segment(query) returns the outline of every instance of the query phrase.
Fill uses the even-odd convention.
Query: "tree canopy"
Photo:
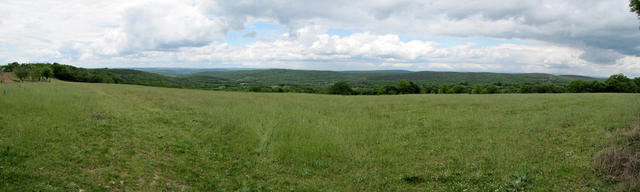
[[[347,82],[343,81],[339,81],[334,84],[334,85],[330,87],[329,92],[331,94],[350,95],[351,95],[353,91],[351,87]]]
[[[630,3],[631,12],[637,13],[640,18],[640,0],[631,0]]]

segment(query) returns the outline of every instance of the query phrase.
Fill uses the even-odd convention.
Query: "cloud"
[[[299,29],[294,38],[285,33],[280,39],[273,41],[261,41],[242,47],[236,47],[223,44],[194,48],[185,49],[180,55],[180,60],[203,61],[215,61],[219,63],[225,63],[234,62],[242,65],[254,67],[259,66],[294,68],[347,70],[356,68],[365,69],[388,69],[395,68],[429,70],[482,71],[511,72],[542,72],[572,74],[590,74],[605,75],[611,72],[610,67],[602,67],[596,63],[583,59],[585,51],[567,46],[562,46],[536,41],[531,41],[523,45],[504,43],[491,46],[479,47],[472,43],[447,47],[440,47],[438,42],[417,40],[407,41],[402,41],[398,35],[389,34],[385,35],[377,35],[369,32],[355,33],[344,37],[326,34],[326,30],[321,27],[312,25]],[[589,71],[601,68],[607,70],[595,73]]]
[[[205,15],[196,7],[184,3],[176,2],[160,2],[145,3],[125,9],[122,14],[123,20],[120,24],[120,27],[109,31],[95,44],[95,48],[99,49],[100,53],[105,54],[135,53],[140,51],[157,50],[171,50],[182,47],[196,47],[208,45],[213,41],[223,39],[228,29],[227,26],[223,25],[219,20],[209,18]]]
[[[242,35],[242,37],[247,38],[256,38],[257,36],[257,32],[255,31],[251,31],[249,32],[248,32]]]
[[[397,68],[423,70],[577,73],[598,75],[617,72],[640,74],[637,65],[640,41],[639,21],[628,9],[627,1],[576,0],[538,0],[534,1],[472,0],[455,1],[445,0],[418,1],[414,0],[356,0],[350,1],[328,0],[323,1],[305,0],[290,1],[270,0],[223,1],[219,0],[116,0],[107,2],[88,0],[28,0],[4,2],[0,9],[0,27],[8,30],[0,30],[0,61],[57,61],[83,66],[167,66],[216,67],[227,66],[288,67],[322,69],[360,69]],[[227,44],[229,30],[241,37],[256,39],[238,46]],[[255,27],[255,23],[281,26],[284,30],[274,30]],[[330,29],[356,32],[338,36],[329,34]],[[461,43],[449,44],[440,40],[448,38],[461,39]],[[490,39],[499,43],[485,44],[472,39]]]

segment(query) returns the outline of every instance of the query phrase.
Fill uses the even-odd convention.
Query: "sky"
[[[198,68],[277,68],[327,70],[381,70],[396,69],[418,71],[455,71],[572,74],[605,77],[618,72],[633,77],[640,76],[640,23],[637,16],[629,11],[628,0],[427,0],[298,0],[294,1],[274,0],[208,0],[112,0],[108,1],[86,0],[0,0],[0,63],[21,62],[55,62],[90,68],[165,67]]]

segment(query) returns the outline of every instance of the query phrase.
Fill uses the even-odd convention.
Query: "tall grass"
[[[375,96],[353,96],[220,92],[105,84],[70,83],[56,81],[47,83],[1,84],[0,89],[7,89],[8,95],[0,95],[0,191],[54,190],[121,191],[230,191],[369,191],[373,190],[482,191],[507,190],[513,178],[525,181],[535,191],[567,191],[600,189],[607,190],[610,186],[600,180],[592,168],[593,156],[609,144],[608,140],[620,130],[628,129],[640,111],[640,95],[635,94],[421,95]]]

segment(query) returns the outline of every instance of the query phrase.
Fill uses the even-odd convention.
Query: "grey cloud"
[[[609,65],[611,64],[615,64],[617,60],[622,58],[625,56],[615,51],[606,49],[594,48],[584,48],[584,53],[580,55],[580,58],[586,61],[592,62],[593,63]]]
[[[255,31],[251,31],[247,33],[246,32],[243,36],[242,34],[242,37],[247,38],[255,38],[257,36],[257,32]]]
[[[614,51],[618,53],[639,56],[636,47],[640,46],[640,35],[637,18],[629,12],[626,1],[576,0],[559,1],[555,0],[541,0],[531,1],[475,0],[457,1],[443,0],[421,1],[340,1],[328,0],[324,1],[300,0],[291,2],[277,1],[259,1],[217,1],[211,11],[240,22],[246,22],[248,18],[262,18],[271,19],[292,28],[299,27],[312,22],[334,26],[329,27],[346,27],[362,29],[382,34],[389,33],[408,33],[421,35],[425,37],[434,36],[485,37],[510,39],[515,38],[540,40],[575,47],[592,47]],[[477,18],[484,22],[501,24],[495,29],[478,29],[456,28],[447,23]],[[431,28],[427,31],[408,31],[405,26],[427,26],[437,24],[441,28]],[[442,16],[447,19],[438,20]],[[389,19],[393,22],[382,21]],[[479,23],[474,20],[469,22]]]

